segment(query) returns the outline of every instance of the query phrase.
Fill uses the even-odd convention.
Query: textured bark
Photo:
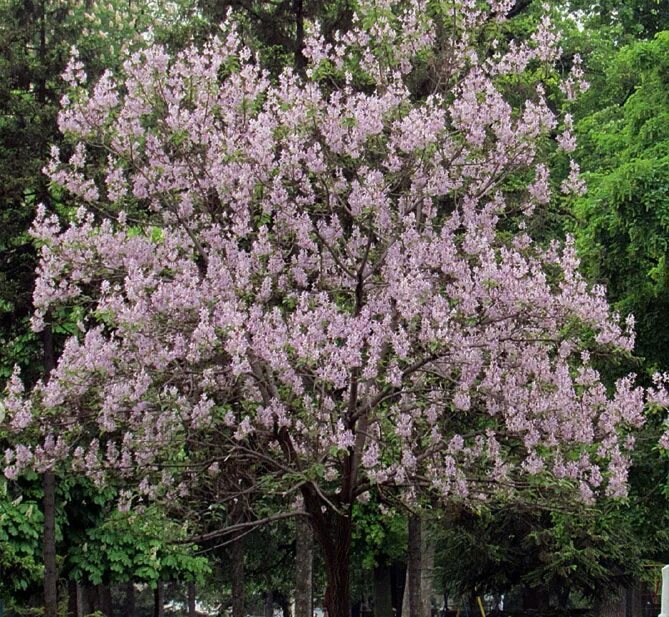
[[[315,511],[308,508],[314,522],[314,532],[322,551],[326,581],[326,586],[323,604],[328,617],[350,617],[351,613],[350,596],[350,562],[351,540],[351,523],[350,518],[334,514],[327,519],[318,513],[314,516]]]
[[[423,617],[421,586],[421,551],[422,547],[421,538],[421,518],[415,515],[409,516],[408,529],[408,554],[407,577],[407,587],[404,592],[408,595],[408,617]]]
[[[158,581],[157,585],[154,591],[154,617],[164,617],[164,585],[162,581]]]
[[[431,617],[432,611],[432,597],[434,578],[435,543],[427,516],[421,516],[421,562],[420,567],[421,585],[422,607],[424,617]]]
[[[313,592],[312,588],[313,574],[313,548],[314,544],[313,531],[309,520],[305,518],[298,518],[296,525],[296,546],[295,569],[296,573],[295,590],[295,617],[312,617],[312,598]]]
[[[335,527],[333,540],[324,547],[325,575],[327,582],[325,593],[325,607],[328,613],[328,617],[350,617],[351,611],[351,592],[350,571],[349,567],[351,550],[351,523],[349,518],[338,517]]]
[[[245,586],[244,549],[244,538],[238,538],[231,544],[232,588],[232,617],[245,617],[245,595],[246,591]]]
[[[43,473],[43,489],[44,493],[43,504],[44,513],[43,536],[44,584],[44,617],[57,617],[58,607],[57,589],[58,577],[56,562],[56,538],[55,533],[56,511],[56,479],[55,474],[51,469]],[[47,326],[43,333],[43,345],[44,355],[43,362],[45,378],[46,380],[55,366],[55,356],[51,329]]]
[[[393,617],[392,595],[391,576],[391,569],[387,566],[377,566],[374,571],[374,617]]]
[[[196,617],[196,584],[192,581],[188,583],[187,591],[188,601],[188,617]]]
[[[637,583],[632,585],[625,590],[625,617],[636,617],[644,614],[644,607],[643,588],[641,584]]]
[[[627,600],[625,590],[618,588],[612,588],[605,599],[599,599],[595,604],[593,614],[597,617],[631,617],[627,612]]]

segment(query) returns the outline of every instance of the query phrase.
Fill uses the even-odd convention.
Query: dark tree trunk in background
[[[291,617],[291,613],[290,604],[288,598],[282,593],[277,592],[274,596],[274,600],[278,603],[282,611],[282,617]]]
[[[154,617],[164,617],[164,585],[162,581],[158,581],[157,585],[154,591]]]
[[[548,608],[548,603],[543,592],[537,588],[529,588],[529,587],[524,590],[523,597],[523,608],[526,610],[544,610]]]
[[[44,508],[43,546],[44,572],[44,611],[45,617],[57,617],[58,602],[57,597],[56,539],[55,534],[55,505],[56,479],[53,471],[48,471],[43,474]]]
[[[293,11],[295,15],[296,28],[294,60],[296,70],[301,73],[306,68],[306,59],[303,54],[304,42],[304,21],[303,0],[293,0]]]
[[[101,610],[105,617],[113,617],[113,605],[112,601],[111,588],[107,585],[101,585],[100,588]]]
[[[245,581],[244,554],[245,550],[243,537],[239,537],[235,541],[231,543],[232,587],[232,617],[245,617],[245,593],[246,595]]]
[[[374,571],[374,617],[393,617],[392,595],[391,576],[391,569],[387,566],[377,566]]]
[[[196,584],[192,581],[188,583],[187,591],[188,599],[188,617],[196,617]]]
[[[124,617],[135,617],[136,608],[136,604],[134,583],[130,581],[126,583],[125,592]]]
[[[86,615],[95,610],[93,594],[93,587],[89,585],[80,584],[78,591],[78,609],[80,617]]]
[[[67,613],[68,617],[81,617],[82,613],[80,611],[80,596],[77,582],[72,580],[68,581],[68,604]]]
[[[104,613],[104,593],[102,585],[94,585],[88,584],[81,587],[81,592],[80,596],[81,600],[81,612],[84,616],[97,611]]]
[[[392,604],[394,612],[398,617],[402,617],[402,603],[405,585],[406,583],[406,564],[401,562],[396,562],[390,567],[391,581]]]
[[[422,547],[421,538],[421,520],[419,516],[415,515],[410,515],[408,523],[408,553],[407,576],[407,585],[405,592],[408,596],[409,617],[423,617],[422,605],[421,582],[421,551]]]
[[[520,14],[529,8],[532,4],[532,0],[516,0],[514,5],[507,15],[510,19]]]
[[[273,591],[266,591],[264,599],[264,617],[272,617],[274,610]]]
[[[295,590],[295,617],[312,617],[312,598],[313,592],[312,588],[313,572],[313,531],[309,521],[306,517],[297,519],[296,528],[296,546],[295,569],[296,573]]]
[[[58,577],[56,562],[56,537],[55,533],[56,513],[56,477],[53,470],[48,470],[43,475],[43,488],[44,494],[43,503],[44,513],[43,536],[44,584],[44,617],[57,617],[58,607],[57,589]],[[42,335],[44,355],[43,359],[45,380],[48,380],[49,375],[55,366],[55,357],[52,333],[50,327],[46,327]]]

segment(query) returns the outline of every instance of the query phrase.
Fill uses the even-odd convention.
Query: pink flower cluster
[[[61,126],[75,143],[74,156],[64,161],[56,151],[47,171],[82,209],[65,227],[40,209],[32,232],[42,247],[35,297],[37,330],[55,305],[81,303],[88,311],[83,333],[70,339],[50,380],[26,397],[16,376],[5,404],[16,432],[36,423],[45,436],[39,445],[20,445],[7,453],[5,471],[10,477],[40,458],[65,460],[100,481],[107,470],[141,475],[140,490],[178,495],[192,479],[228,474],[253,461],[287,482],[307,476],[329,503],[350,503],[376,485],[391,485],[410,498],[425,489],[441,496],[477,499],[521,485],[527,474],[549,473],[571,481],[588,499],[594,490],[623,493],[628,461],[621,428],[642,424],[643,392],[626,377],[610,396],[585,352],[595,332],[597,347],[631,350],[634,335],[609,310],[602,289],[591,289],[579,274],[574,245],[538,247],[520,230],[512,243],[497,231],[500,220],[519,199],[543,205],[551,199],[548,172],[535,156],[558,123],[539,84],[521,109],[514,110],[498,83],[498,75],[523,70],[532,59],[552,63],[560,49],[547,19],[529,43],[512,43],[493,58],[479,58],[475,35],[490,19],[502,20],[512,3],[496,0],[485,11],[479,2],[453,2],[446,39],[448,65],[437,65],[431,17],[423,1],[366,0],[353,30],[327,44],[314,28],[305,48],[310,61],[305,79],[288,69],[274,83],[241,44],[234,28],[202,49],[192,47],[173,58],[156,46],[130,57],[120,83],[107,73],[90,92],[82,89],[76,61],[67,69],[77,91],[61,114]],[[411,92],[414,64],[422,61],[435,72],[430,95],[418,100]],[[534,182],[511,198],[503,189],[508,175],[534,170]],[[93,173],[86,161],[101,148],[106,154],[106,173]],[[582,191],[575,162],[564,191]],[[327,62],[342,80],[320,79],[317,67]],[[572,150],[569,119],[561,147]]]

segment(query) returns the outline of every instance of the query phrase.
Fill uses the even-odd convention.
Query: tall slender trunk
[[[432,611],[432,597],[434,577],[435,544],[428,517],[424,515],[421,518],[421,565],[420,563],[422,613],[423,617],[431,617]]]
[[[194,581],[190,581],[187,588],[188,602],[188,617],[196,617],[196,586]]]
[[[93,586],[86,584],[78,584],[78,617],[81,617],[95,611],[96,609],[93,594]]]
[[[113,617],[113,604],[111,592],[111,589],[109,585],[100,585],[100,593],[101,605],[102,613],[107,617]]]
[[[304,21],[303,0],[293,0],[293,11],[295,15],[296,25],[295,47],[294,56],[295,67],[298,72],[302,72],[306,66],[306,59],[303,53],[304,45]]]
[[[295,590],[295,617],[312,617],[312,598],[313,592],[312,588],[313,570],[313,531],[309,520],[304,517],[298,517],[296,525],[296,546],[295,569],[296,573]]]
[[[80,617],[79,608],[80,603],[79,600],[78,585],[76,581],[70,580],[68,583],[68,600],[67,613],[68,617]]]
[[[393,617],[392,595],[391,574],[391,569],[387,566],[377,566],[374,571],[374,617]]]
[[[44,497],[43,504],[44,512],[43,535],[44,585],[44,617],[57,617],[58,608],[57,589],[58,576],[56,562],[56,536],[55,532],[56,514],[56,477],[54,471],[50,469],[43,473],[43,485]],[[45,379],[46,381],[55,366],[55,355],[51,328],[47,326],[42,334],[44,355],[43,360]]]
[[[390,567],[391,579],[391,585],[392,603],[394,614],[400,617],[402,616],[402,603],[406,581],[406,564],[400,562],[396,562]]]
[[[154,617],[164,617],[164,585],[162,581],[158,581],[156,587],[154,591]]]
[[[44,573],[44,611],[45,617],[57,617],[58,606],[57,597],[56,539],[55,534],[55,504],[56,480],[54,471],[48,471],[43,474],[44,507],[43,548],[43,556],[45,568]]]
[[[246,591],[245,586],[244,549],[244,539],[240,537],[235,540],[231,545],[232,579],[232,617],[245,617],[245,595]]]
[[[415,515],[410,515],[408,523],[408,554],[407,577],[407,587],[404,594],[408,593],[409,617],[423,617],[422,605],[421,584],[421,520],[419,516]]]
[[[47,73],[47,61],[46,34],[46,23],[47,13],[46,0],[42,0],[39,5],[39,53],[40,71],[39,78],[36,85],[36,96],[37,102],[41,105],[45,105],[47,97],[46,77]]]
[[[135,591],[133,580],[126,583],[125,594],[124,617],[135,617],[136,606]]]

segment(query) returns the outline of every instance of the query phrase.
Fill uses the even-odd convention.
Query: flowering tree
[[[537,247],[522,229],[534,206],[549,202],[551,179],[536,154],[558,123],[538,83],[519,110],[505,98],[517,75],[553,63],[560,51],[547,19],[529,41],[496,42],[481,51],[482,32],[501,27],[512,2],[370,0],[362,3],[351,30],[327,43],[313,25],[305,44],[305,75],[286,70],[274,84],[231,29],[199,50],[191,47],[172,60],[157,46],[131,56],[118,80],[106,73],[90,91],[75,57],[66,75],[72,86],[59,123],[74,145],[68,157],[55,150],[47,172],[80,206],[65,229],[42,208],[32,232],[42,246],[33,326],[40,330],[53,307],[71,302],[86,309],[80,335],[70,338],[50,379],[25,398],[16,374],[5,403],[15,432],[39,429],[38,445],[24,443],[6,453],[5,475],[14,476],[27,466],[48,468],[60,460],[99,479],[109,470],[142,475],[139,490],[151,496],[179,496],[195,483],[221,483],[241,496],[265,489],[291,507],[300,495],[324,554],[330,617],[347,616],[351,505],[373,490],[391,492],[411,504],[421,495],[447,500],[477,500],[498,493],[509,495],[535,477],[549,475],[569,481],[589,500],[597,490],[624,493],[630,442],[621,440],[622,428],[642,423],[643,394],[627,377],[609,393],[589,360],[590,350],[632,349],[632,326],[622,329],[609,311],[602,288],[589,289],[579,274],[573,244]],[[568,100],[584,87],[578,64],[562,86]],[[582,191],[576,163],[561,190]],[[558,147],[572,148],[568,125]]]

